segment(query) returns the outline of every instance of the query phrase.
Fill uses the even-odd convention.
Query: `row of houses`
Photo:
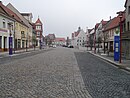
[[[67,41],[65,38],[61,37],[56,37],[55,34],[47,34],[49,35],[45,36],[45,41],[46,45],[50,46],[51,45],[61,46],[66,45],[66,41]]]
[[[71,44],[75,47],[84,46],[91,47],[91,50],[93,47],[97,47],[99,48],[97,49],[102,48],[103,51],[104,49],[104,53],[108,52],[112,52],[113,54],[114,50],[114,35],[116,32],[120,32],[120,26],[122,29],[121,35],[122,39],[121,38],[122,46],[122,56],[127,59],[130,59],[130,0],[126,0],[124,5],[125,9],[124,11],[120,11],[116,17],[113,18],[109,17],[111,18],[107,21],[104,21],[103,19],[98,23],[96,23],[94,27],[92,29],[88,29],[88,27],[85,33],[80,27],[79,27],[77,31],[73,33],[72,34],[72,39]]]
[[[38,46],[39,48],[41,41],[42,43],[43,35],[43,25],[39,18],[38,18],[36,22],[32,22],[33,15],[31,14],[33,13],[22,13],[17,10],[19,9],[17,9],[10,3],[5,6],[2,2],[1,0],[0,3],[0,52],[3,51],[8,51],[10,45],[9,44],[9,37],[12,37],[12,48],[15,50],[29,48],[34,46]]]

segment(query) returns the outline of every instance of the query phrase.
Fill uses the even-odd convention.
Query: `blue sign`
[[[120,53],[120,36],[114,36],[114,61],[119,61]]]
[[[9,37],[9,55],[12,55],[12,37]]]

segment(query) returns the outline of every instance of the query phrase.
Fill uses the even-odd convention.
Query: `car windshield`
[[[130,0],[62,0],[2,0],[0,3],[0,98],[130,98]]]

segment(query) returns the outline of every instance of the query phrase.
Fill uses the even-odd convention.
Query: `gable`
[[[3,11],[5,10],[0,6],[0,13],[4,14],[5,15],[9,15],[5,12],[7,11]]]

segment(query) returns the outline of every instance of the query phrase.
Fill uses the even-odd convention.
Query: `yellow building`
[[[23,24],[26,24],[24,26],[22,25],[16,24],[17,29],[17,33],[18,32],[22,35],[21,38],[21,44],[20,41],[19,35],[17,36],[18,38],[19,39],[15,41],[18,42],[18,47],[21,46],[22,46],[22,48],[28,47],[32,46],[32,32],[33,34],[32,29],[32,25],[29,20],[28,22],[28,18],[27,20],[23,15],[22,17],[22,13],[21,13],[10,3],[6,6],[11,10],[19,17]]]
[[[22,49],[27,47],[27,38],[28,34],[27,36],[28,28],[24,23],[17,22],[16,20],[15,25],[15,48],[17,49],[21,49],[22,47]]]

